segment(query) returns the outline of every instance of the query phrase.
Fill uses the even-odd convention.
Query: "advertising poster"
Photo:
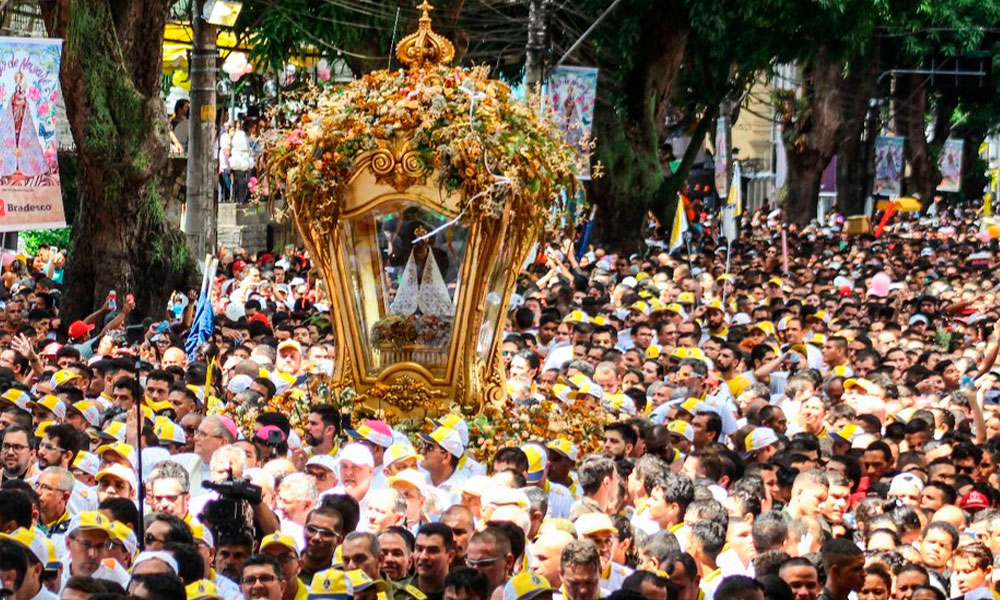
[[[964,140],[960,139],[949,139],[944,144],[939,159],[939,167],[942,177],[941,182],[937,188],[938,191],[947,192],[960,192],[961,186],[962,164],[963,160]]]
[[[590,159],[594,112],[598,79],[598,69],[581,67],[558,67],[549,77],[546,88],[545,103],[548,116],[563,130],[566,139],[576,150],[578,156],[576,174],[580,180],[589,180],[591,176]]]
[[[898,197],[901,192],[901,179],[903,174],[904,164],[903,146],[904,138],[893,136],[885,136],[876,138],[875,145],[875,176],[873,190],[873,194],[894,197]]]
[[[56,110],[59,99],[59,71],[62,40],[40,38],[0,38],[0,232],[66,227],[62,201],[57,155]]]
[[[717,193],[720,197],[726,197],[728,190],[728,181],[731,159],[729,120],[727,117],[720,117],[717,121],[717,125],[715,143],[715,185]]]

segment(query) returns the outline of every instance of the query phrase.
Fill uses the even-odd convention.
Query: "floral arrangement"
[[[244,401],[234,401],[219,405],[209,413],[226,415],[230,417],[247,438],[251,438],[257,428],[257,418],[261,413],[274,412],[283,414],[288,418],[292,430],[298,433],[299,437],[303,438],[303,423],[307,420],[312,403],[306,391],[298,388],[292,388],[282,393],[274,395],[269,402],[259,403]]]
[[[578,401],[574,405],[569,405],[552,397],[530,404],[517,404],[509,397],[501,403],[488,403],[481,414],[468,421],[470,452],[482,461],[490,461],[499,448],[514,445],[519,446],[530,441],[544,442],[558,437],[567,438],[575,443],[582,454],[600,451],[604,425],[616,419],[595,404]]]
[[[409,345],[418,345],[437,347],[446,345],[452,330],[453,322],[452,317],[429,315],[414,315],[409,316],[391,315],[378,321],[372,326],[371,341],[375,346],[399,349]]]
[[[553,123],[537,115],[527,104],[513,97],[508,84],[488,78],[485,66],[470,69],[431,63],[405,70],[373,72],[343,87],[311,91],[299,102],[303,109],[287,128],[274,130],[266,145],[268,168],[275,181],[282,181],[285,197],[300,222],[308,223],[321,234],[331,231],[337,223],[346,187],[359,157],[404,139],[412,151],[406,161],[418,160],[416,171],[439,172],[439,184],[451,192],[462,191],[471,211],[498,217],[506,207],[526,229],[544,224],[551,215],[551,205],[561,201],[563,191],[575,189],[574,168],[576,154]]]

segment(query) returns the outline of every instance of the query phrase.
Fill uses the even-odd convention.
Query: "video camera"
[[[262,500],[262,488],[244,480],[230,479],[219,483],[205,482],[203,486],[216,492],[221,498],[207,502],[200,516],[201,520],[208,524],[216,536],[226,533],[233,534],[242,531],[247,531],[252,535],[254,531],[254,523],[252,507],[260,504]]]

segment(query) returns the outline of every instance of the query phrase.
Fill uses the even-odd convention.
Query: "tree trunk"
[[[913,75],[900,80],[897,90],[902,101],[899,108],[900,128],[906,139],[904,145],[906,159],[910,166],[910,174],[908,192],[918,196],[925,206],[933,202],[941,177],[937,162],[937,154],[945,139],[935,139],[931,145],[926,138],[927,90],[923,77]],[[948,119],[950,115],[945,115],[942,119]],[[945,131],[944,138],[948,137]]]
[[[960,133],[964,139],[961,184],[961,194],[966,199],[980,198],[990,180],[988,173],[988,164],[980,158],[979,149],[986,138],[987,132],[981,129],[966,129]],[[994,205],[998,202],[994,199]]]
[[[854,69],[848,76],[848,89],[854,90],[845,106],[843,136],[839,145],[837,168],[837,202],[840,212],[850,215],[862,213],[869,190],[871,180],[870,176],[873,164],[871,151],[873,144],[876,111],[869,107],[869,102],[876,92],[874,84],[878,73],[873,61],[871,67]]]
[[[844,125],[843,113],[845,80],[841,63],[827,59],[825,50],[821,47],[814,58],[803,66],[803,83],[806,106],[799,110],[791,108],[792,101],[787,102],[783,116],[784,128],[782,133],[785,143],[788,166],[787,195],[784,204],[785,215],[789,222],[804,226],[815,214],[822,174],[836,152],[841,139]]]
[[[60,78],[69,123],[78,153],[80,209],[73,225],[73,239],[67,266],[64,311],[75,318],[99,307],[110,290],[118,290],[120,299],[128,292],[135,293],[139,314],[161,314],[168,294],[176,286],[195,281],[197,276],[183,236],[164,222],[160,175],[165,171],[168,155],[166,111],[159,96],[163,32],[171,0],[56,0],[41,3],[48,33],[65,40]]]
[[[625,244],[636,249],[641,242],[636,234],[647,211],[652,208],[663,224],[674,198],[663,197],[659,194],[665,175],[659,161],[659,147],[665,135],[669,98],[683,61],[688,32],[684,4],[681,0],[663,0],[649,15],[644,15],[642,29],[636,44],[633,65],[625,80],[623,111],[617,110],[611,102],[599,102],[595,115],[596,159],[602,163],[608,175],[595,181],[590,185],[590,199],[599,207],[595,234],[601,241]],[[606,78],[599,86],[599,91],[608,84]]]

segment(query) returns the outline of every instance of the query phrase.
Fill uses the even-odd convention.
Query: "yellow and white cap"
[[[201,523],[189,522],[189,527],[192,533],[194,540],[203,544],[210,548],[214,548],[214,538],[209,527]]]
[[[346,600],[354,595],[353,584],[345,572],[337,569],[328,569],[315,573],[307,591],[308,600]]]
[[[101,419],[100,411],[94,403],[84,400],[72,404],[68,409],[76,412],[82,415],[87,422],[92,427],[99,427]]]
[[[221,593],[217,589],[215,585],[211,580],[203,579],[192,583],[185,588],[187,600],[223,600]]]
[[[94,432],[98,438],[111,442],[117,441],[120,442],[124,442],[126,437],[126,423],[119,421],[112,421],[102,430],[94,430]]]
[[[112,477],[128,483],[131,485],[133,492],[137,489],[137,479],[135,473],[126,466],[117,463],[110,465],[98,472],[95,477],[97,481],[101,481],[107,478]]]
[[[681,292],[678,297],[678,302],[682,305],[693,305],[695,302],[695,297],[693,292],[685,291],[687,292]]]
[[[434,425],[448,427],[454,429],[460,436],[464,445],[468,447],[469,439],[469,431],[467,422],[463,419],[461,415],[451,412],[433,421]]]
[[[89,530],[102,531],[111,536],[111,521],[98,511],[82,511],[71,520],[67,530],[67,535],[71,536],[77,531],[85,531]]]
[[[36,401],[30,401],[26,404],[29,408],[40,407],[54,414],[60,422],[64,420],[66,415],[66,405],[59,397],[52,394],[47,394]]]
[[[550,450],[558,453],[572,461],[575,462],[579,459],[579,449],[571,440],[564,438],[557,438],[549,441],[545,446]]]
[[[36,427],[34,434],[36,438],[40,438],[44,436],[48,428],[56,424],[54,421],[40,421]]]
[[[522,446],[521,449],[528,458],[528,470],[526,474],[526,479],[527,483],[532,484],[540,482],[544,477],[548,458],[546,449],[541,444],[535,443],[530,443]]]
[[[439,445],[455,457],[461,457],[464,453],[465,449],[457,432],[449,427],[438,427],[429,434],[420,434],[425,441]]]
[[[92,476],[96,476],[100,469],[100,460],[98,456],[92,453],[80,450],[77,454],[71,466],[71,469],[78,470],[85,474]]]
[[[670,354],[671,357],[681,360],[688,359],[695,359],[703,362],[706,360],[706,356],[700,348],[694,347],[685,347],[676,347]]]
[[[614,534],[619,532],[608,515],[604,513],[593,512],[581,515],[574,521],[574,525],[579,536],[583,536],[601,532],[610,532]]]
[[[131,558],[134,557],[136,553],[138,545],[137,537],[131,528],[119,521],[112,521],[109,526],[111,541],[123,545]]]
[[[858,378],[849,378],[844,381],[843,385],[843,389],[846,390],[854,388],[858,388],[868,395],[881,395],[883,390],[875,383],[865,378]]]
[[[52,376],[50,381],[50,385],[53,389],[63,385],[75,379],[79,379],[82,377],[77,373],[68,369],[64,369],[55,372]]]
[[[27,392],[15,388],[11,388],[0,394],[0,400],[13,405],[22,410],[30,412],[29,404],[31,401],[31,397]]]
[[[681,436],[690,443],[694,441],[694,428],[690,423],[678,419],[670,422],[667,427],[669,433]]]
[[[187,442],[187,437],[183,428],[172,421],[164,417],[165,418],[158,418],[154,427],[154,432],[160,442],[170,442],[178,444],[183,444]]]
[[[411,444],[406,442],[398,442],[387,448],[383,455],[383,462],[385,466],[404,460],[414,458],[419,461],[424,459]]]
[[[384,580],[380,579],[373,580],[370,576],[360,569],[354,569],[346,573],[355,593],[374,587],[380,594],[389,590],[388,585]]]
[[[590,318],[586,313],[581,310],[574,310],[569,313],[563,318],[563,322],[580,323],[590,323]]]
[[[267,536],[260,542],[260,551],[262,552],[267,548],[273,546],[282,546],[290,550],[296,555],[298,555],[298,550],[294,539],[289,535],[280,532],[276,532]]]
[[[124,442],[117,441],[112,443],[101,446],[96,449],[95,453],[103,458],[108,453],[113,453],[129,461],[133,468],[136,468],[137,454],[134,447]]]
[[[58,567],[58,560],[53,542],[36,530],[32,529],[27,529],[22,527],[15,530],[9,534],[4,534],[0,533],[0,538],[14,541],[26,548],[30,553],[34,557],[42,564],[44,569],[54,569]]]
[[[863,428],[856,424],[851,423],[846,425],[838,431],[831,431],[830,436],[836,441],[846,442],[846,443],[851,444],[863,433],[865,432]]]
[[[510,578],[504,586],[503,591],[502,600],[530,600],[541,594],[554,591],[554,589],[545,577],[528,571],[523,571]]]
[[[427,482],[424,476],[416,469],[404,469],[396,474],[386,478],[386,485],[393,488],[399,484],[406,484],[416,489],[425,499],[428,495],[427,490]]]

